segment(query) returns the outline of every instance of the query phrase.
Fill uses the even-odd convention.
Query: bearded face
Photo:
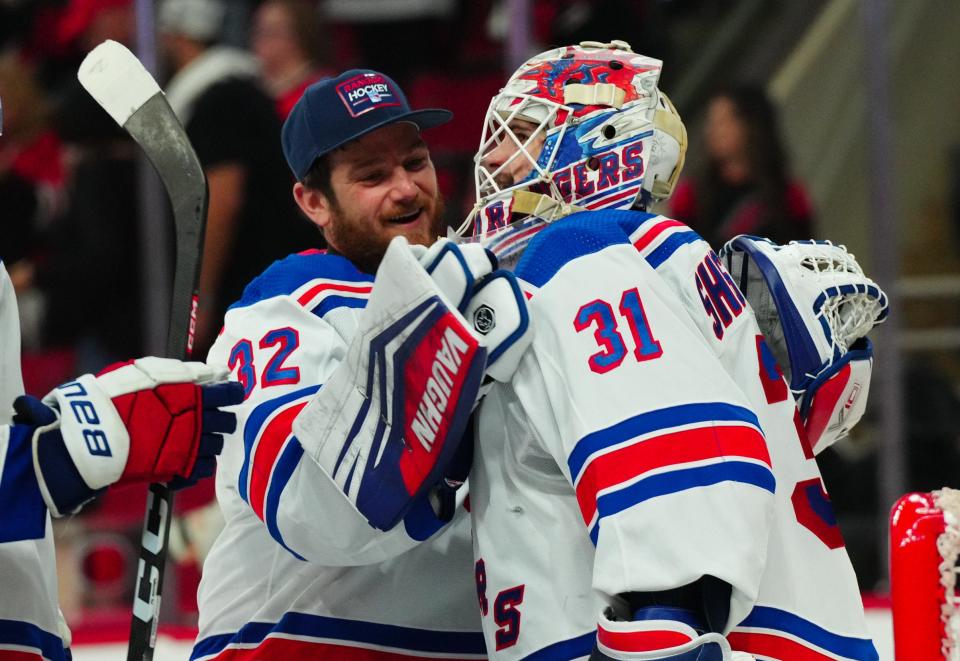
[[[414,244],[429,245],[445,233],[446,227],[442,217],[442,202],[438,189],[436,173],[426,145],[420,137],[417,127],[410,123],[398,122],[369,133],[330,153],[330,195],[297,184],[294,193],[301,208],[323,231],[328,244],[362,270],[371,273],[375,271],[391,239],[401,235]]]

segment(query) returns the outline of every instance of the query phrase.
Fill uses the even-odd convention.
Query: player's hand
[[[222,434],[232,432],[236,426],[235,414],[219,409],[242,402],[242,386],[224,381],[227,373],[199,363],[186,363],[171,359],[145,358],[109,368],[97,376],[88,374],[56,388],[41,401],[31,397],[19,397],[14,404],[17,414],[13,422],[33,426],[34,461],[41,492],[52,514],[60,516],[74,511],[109,485],[142,482],[169,482],[172,488],[181,488],[213,474],[216,456],[222,449]]]
[[[427,249],[411,245],[414,253],[449,301],[462,313],[488,352],[486,375],[495,380],[504,382],[510,379],[532,338],[525,298],[513,274],[505,270],[497,270],[498,263],[492,252],[475,243],[459,245],[448,239],[440,239]]]

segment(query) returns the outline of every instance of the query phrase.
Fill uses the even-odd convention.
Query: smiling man
[[[414,244],[428,245],[445,232],[435,170],[426,144],[420,136],[420,130],[448,122],[452,114],[441,109],[410,110],[399,88],[386,76],[369,70],[353,70],[309,87],[285,125],[283,133],[284,149],[297,180],[293,194],[302,211],[322,230],[329,246],[366,272],[373,274],[391,239],[401,234]],[[316,113],[322,107],[324,113],[320,122]]]
[[[448,110],[412,110],[396,82],[376,71],[353,70],[310,86],[292,111],[283,129],[283,151],[297,181],[292,194],[303,212],[324,234],[329,251],[307,251],[276,262],[246,288],[244,296],[226,312],[224,329],[207,358],[211,365],[227,366],[244,385],[246,398],[238,410],[237,441],[218,466],[217,495],[226,523],[207,558],[199,592],[200,634],[191,658],[267,659],[320,658],[372,660],[436,658],[476,659],[485,657],[473,572],[469,517],[452,492],[444,494],[445,509],[413,488],[411,510],[383,516],[388,523],[401,522],[386,533],[373,527],[338,490],[338,485],[363,496],[368,485],[377,493],[381,482],[358,453],[366,426],[352,422],[331,434],[346,446],[332,470],[322,465],[323,447],[316,435],[302,434],[294,422],[305,408],[326,395],[341,403],[367,396],[380,381],[366,381],[366,368],[350,360],[373,352],[354,349],[361,339],[386,337],[401,348],[389,356],[392,372],[378,379],[402,379],[402,387],[384,387],[385,396],[400,400],[409,393],[412,409],[428,406],[432,448],[444,447],[443,430],[464,428],[463,399],[468,413],[484,367],[482,345],[430,289],[432,276],[417,264],[442,264],[442,256],[426,258],[427,247],[445,232],[435,170],[420,131],[450,120]],[[450,364],[442,374],[441,399],[427,401],[415,375],[404,376],[402,366],[424,355],[415,348],[437,328],[445,330],[441,340],[425,348]],[[426,286],[416,304],[434,301],[441,313],[426,312],[415,329],[393,322],[405,315],[376,315],[417,289],[407,277],[411,266]],[[402,277],[381,277],[400,236],[406,239]],[[482,250],[472,252],[476,263],[488,271],[492,266]],[[381,413],[395,421],[403,402]],[[424,458],[407,445],[401,456]],[[372,415],[357,420],[381,420],[374,401]],[[319,416],[332,428],[335,416]],[[376,470],[388,463],[377,454]],[[384,447],[395,437],[389,426]],[[445,254],[462,254],[453,246]]]

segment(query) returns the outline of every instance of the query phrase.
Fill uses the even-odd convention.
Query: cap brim
[[[331,146],[323,152],[317,155],[314,160],[350,142],[358,139],[381,128],[400,122],[407,122],[412,123],[422,130],[432,128],[449,122],[453,117],[453,113],[443,109],[432,108],[411,111],[400,115],[394,116],[382,122],[372,125],[342,141]]]

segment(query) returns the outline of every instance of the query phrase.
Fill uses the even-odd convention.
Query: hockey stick
[[[200,164],[183,128],[154,79],[133,54],[119,43],[107,40],[90,52],[79,67],[78,78],[85,89],[142,148],[160,176],[173,208],[176,238],[176,263],[166,350],[166,356],[187,359],[192,351],[198,300],[197,293],[208,200],[207,184]],[[156,483],[149,486],[146,515],[142,535],[127,661],[152,660],[155,645],[162,584],[167,553],[173,495],[167,485]]]

